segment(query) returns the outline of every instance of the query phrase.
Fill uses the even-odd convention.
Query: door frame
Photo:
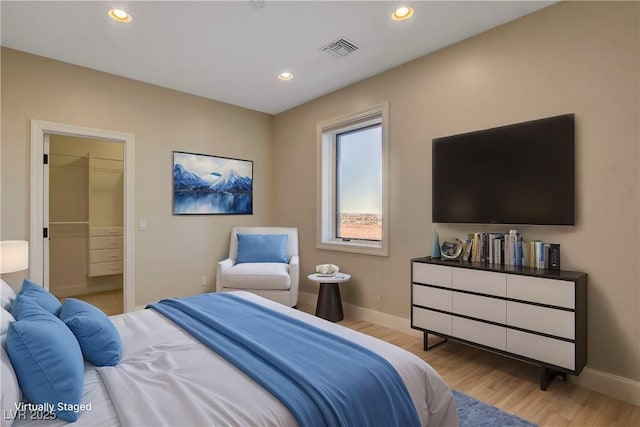
[[[45,265],[45,247],[43,233],[45,221],[45,198],[49,192],[45,195],[43,159],[44,155],[45,135],[50,134],[95,139],[124,144],[125,157],[124,168],[124,253],[123,286],[123,305],[125,313],[135,310],[135,281],[134,220],[134,148],[135,138],[133,134],[74,125],[33,119],[31,123],[30,188],[30,265],[29,274],[30,278],[38,283],[44,283]]]

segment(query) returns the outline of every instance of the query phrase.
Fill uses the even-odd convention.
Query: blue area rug
[[[460,427],[504,427],[508,426],[529,427],[534,427],[537,425],[530,422],[505,412],[500,409],[484,403],[456,390],[452,390],[456,405]]]

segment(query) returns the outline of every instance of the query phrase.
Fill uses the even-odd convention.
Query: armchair
[[[228,258],[218,262],[216,277],[216,291],[220,292],[238,290],[242,290],[254,293],[266,298],[283,304],[292,307],[297,305],[298,298],[299,276],[298,228],[274,227],[233,227],[231,232]],[[247,249],[252,250],[256,247],[247,247],[249,243],[244,235],[251,235],[248,237],[256,237],[267,235],[286,235],[286,254],[281,257],[289,262],[241,262],[252,259],[246,257]],[[240,259],[238,263],[238,254],[239,245],[241,250]],[[240,246],[238,234],[242,235]]]

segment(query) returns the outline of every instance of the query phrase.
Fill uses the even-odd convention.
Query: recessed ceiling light
[[[131,15],[129,15],[126,11],[119,9],[111,9],[108,13],[111,18],[118,22],[121,22],[126,23],[131,21],[132,19]]]
[[[400,21],[408,19],[414,14],[414,12],[413,8],[407,6],[403,6],[398,8],[393,12],[391,16],[393,20]]]
[[[293,79],[293,74],[289,72],[283,72],[278,75],[278,78],[281,80],[287,81]]]

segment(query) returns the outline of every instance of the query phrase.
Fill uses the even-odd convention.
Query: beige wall
[[[276,116],[274,127],[275,157],[276,223],[300,227],[302,272],[311,271],[316,264],[332,262],[352,274],[352,280],[341,288],[347,302],[398,316],[409,317],[410,258],[429,255],[434,226],[431,222],[431,142],[432,138],[571,112],[576,113],[577,223],[576,227],[519,226],[525,238],[561,243],[563,269],[584,271],[589,274],[589,367],[640,381],[639,187],[639,35],[639,3],[600,3],[564,2]],[[316,122],[367,108],[382,101],[390,101],[390,256],[384,257],[353,255],[315,249],[316,187]],[[510,227],[438,225],[440,239],[459,237],[474,231],[505,231]],[[303,278],[301,291],[316,292],[316,287]]]
[[[230,227],[236,225],[264,225],[272,221],[272,157],[271,150],[272,116],[135,81],[3,48],[2,53],[2,112],[1,147],[2,239],[29,239],[29,184],[30,118],[135,134],[135,217],[146,220],[147,231],[135,231],[136,306],[165,297],[185,295],[214,289],[215,263],[226,255]],[[254,160],[254,216],[217,215],[172,216],[172,150],[185,151]],[[20,287],[17,273],[4,278],[15,287]],[[208,277],[208,287],[200,286],[201,275]]]

